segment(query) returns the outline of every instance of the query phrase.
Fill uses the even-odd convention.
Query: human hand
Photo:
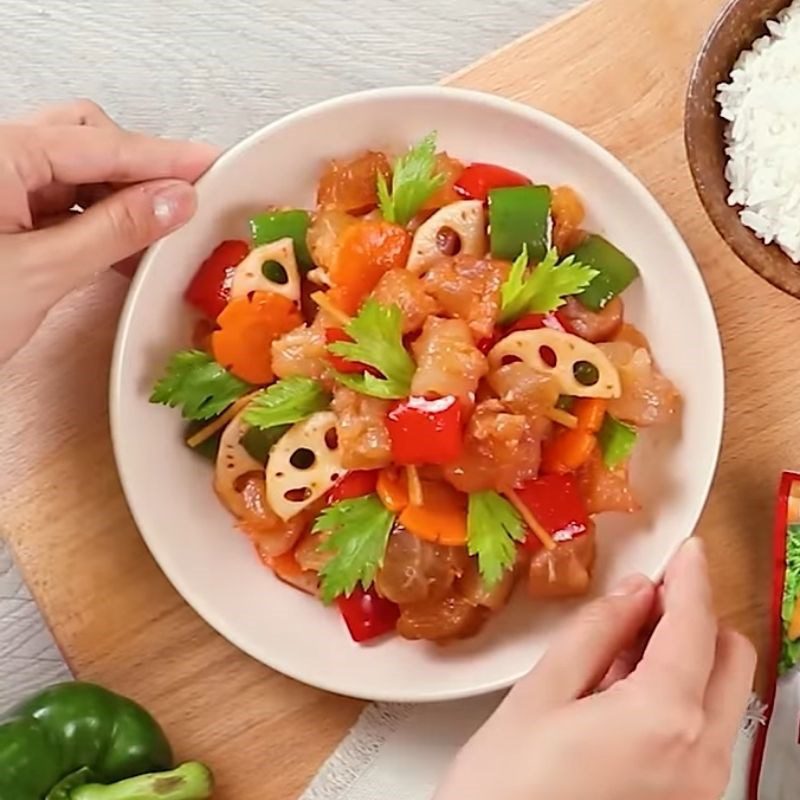
[[[54,304],[93,275],[135,255],[161,237],[184,224],[194,214],[196,198],[192,183],[207,169],[219,153],[207,144],[164,140],[128,132],[117,126],[99,107],[89,101],[80,101],[55,107],[18,122],[0,125],[0,364],[29,339]],[[84,213],[71,211],[77,204]]]
[[[662,594],[645,577],[633,576],[610,595],[586,606],[558,636],[536,668],[514,688],[495,714],[462,750],[434,800],[538,800],[578,800],[719,800],[728,782],[732,751],[749,697],[755,665],[754,647],[741,635],[717,625],[712,606],[706,561],[700,541],[693,539],[686,543],[668,568]],[[652,625],[654,612],[659,620],[646,642],[641,635]]]

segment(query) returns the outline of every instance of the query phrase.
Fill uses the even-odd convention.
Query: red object
[[[379,637],[394,630],[401,611],[397,605],[381,597],[371,588],[365,591],[361,587],[357,587],[349,597],[340,597],[336,602],[353,640],[360,643]]]
[[[561,332],[566,330],[562,322],[557,314],[529,314],[522,317],[510,326],[507,333],[522,331],[539,329],[544,327]]]
[[[493,189],[528,185],[532,183],[526,176],[506,168],[492,164],[480,163],[474,163],[467,166],[454,186],[457,193],[466,198],[486,201],[489,193]]]
[[[759,800],[759,786],[765,753],[767,736],[775,704],[779,663],[782,644],[783,631],[782,610],[786,563],[786,545],[789,497],[794,483],[800,480],[800,474],[791,472],[783,472],[780,479],[773,525],[772,560],[772,592],[770,622],[770,647],[766,658],[767,662],[768,685],[765,694],[766,708],[764,714],[766,722],[758,727],[750,765],[748,799]]]
[[[247,242],[236,240],[226,240],[221,243],[201,265],[185,292],[184,297],[187,302],[207,316],[210,320],[215,320],[229,302],[231,285],[235,268],[251,252]]]
[[[517,494],[529,509],[538,522],[550,533],[556,542],[567,541],[587,532],[589,519],[576,479],[571,475],[545,475],[524,484],[517,490]],[[524,544],[528,549],[537,550],[542,546],[536,534],[530,533]]]
[[[400,465],[445,464],[453,461],[460,456],[463,445],[463,417],[461,404],[455,396],[449,396],[433,399],[415,396],[394,403],[388,413],[386,423],[391,441],[393,461]]]
[[[380,470],[358,470],[348,472],[341,480],[332,487],[328,494],[329,503],[334,503],[343,500],[361,497],[375,492]]]
[[[381,373],[373,367],[360,362],[352,361],[343,357],[327,352],[327,358],[330,364],[339,372],[344,374],[348,374],[368,372],[376,377],[382,377]],[[338,342],[353,342],[353,340],[343,329],[337,328],[326,328],[324,332],[326,345]]]
[[[574,335],[578,335],[575,329],[571,324],[570,320],[564,312],[560,309],[555,312],[554,316],[561,325],[561,329],[566,332]]]
[[[482,338],[477,342],[476,346],[483,355],[487,355],[491,350],[503,337],[503,331],[499,328],[495,327],[495,328],[491,336]]]

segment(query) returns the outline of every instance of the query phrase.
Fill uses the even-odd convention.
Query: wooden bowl
[[[688,89],[685,112],[685,141],[689,163],[698,194],[711,220],[724,240],[747,265],[773,285],[800,299],[800,268],[776,245],[766,245],[739,220],[738,207],[732,207],[726,203],[730,190],[724,174],[726,159],[724,148],[724,122],[719,115],[716,93],[718,84],[728,81],[733,65],[742,51],[750,48],[755,40],[767,33],[765,22],[775,18],[780,10],[789,5],[788,0],[729,0],[708,33],[694,67]]]

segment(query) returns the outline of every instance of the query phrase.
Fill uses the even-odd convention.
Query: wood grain
[[[0,513],[24,573],[78,676],[96,679],[141,699],[163,720],[182,754],[205,758],[218,767],[221,797],[242,800],[296,795],[359,712],[359,704],[292,683],[243,656],[208,628],[176,595],[149,556],[130,519],[118,485],[109,445],[105,381],[116,313],[125,288],[121,278],[109,274],[59,308],[29,349],[2,373],[4,392],[0,437],[16,445],[0,457]],[[727,424],[721,465],[700,529],[709,548],[719,609],[725,620],[747,633],[764,653],[771,511],[779,471],[794,464],[791,422],[800,380],[789,354],[791,326],[798,316],[796,303],[759,280],[730,253],[708,222],[691,187],[682,144],[682,100],[691,60],[717,7],[717,0],[663,0],[634,4],[627,0],[598,0],[572,16],[491,56],[453,78],[454,83],[513,97],[555,114],[595,137],[639,175],[671,214],[699,261],[717,310],[728,366]]]

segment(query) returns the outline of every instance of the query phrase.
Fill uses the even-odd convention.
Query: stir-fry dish
[[[463,163],[437,148],[433,133],[395,159],[377,151],[329,163],[320,178],[315,210],[271,207],[249,219],[250,241],[223,241],[200,267],[185,292],[185,302],[202,315],[194,327],[192,347],[173,355],[150,400],[181,409],[188,422],[186,444],[214,461],[214,490],[263,561],[280,579],[338,608],[354,640],[363,642],[393,631],[408,639],[445,641],[469,637],[506,604],[516,585],[524,583],[533,602],[581,595],[589,589],[595,557],[595,515],[605,512],[633,512],[640,508],[629,482],[629,461],[641,428],[669,423],[680,410],[680,395],[658,368],[643,333],[624,321],[622,293],[639,275],[635,263],[605,237],[583,230],[584,206],[572,187],[539,185],[504,166]]]

